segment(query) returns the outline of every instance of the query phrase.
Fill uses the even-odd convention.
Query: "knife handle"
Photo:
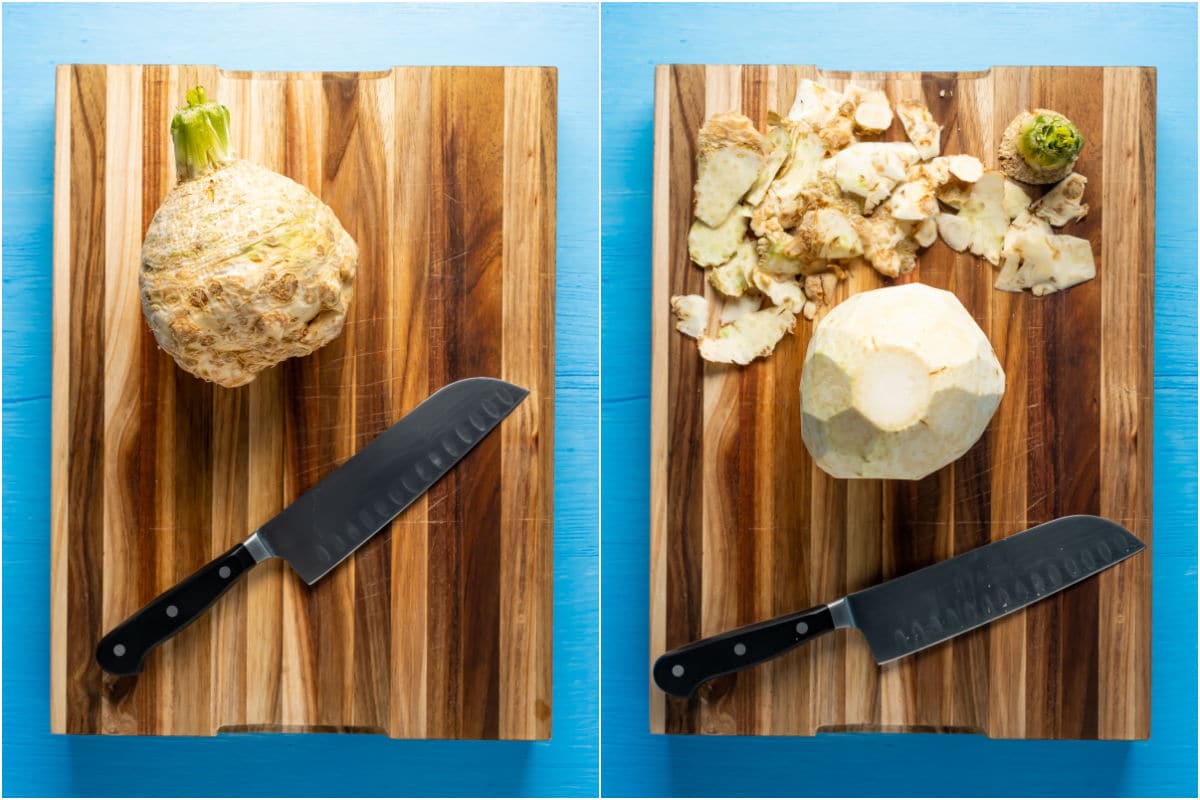
[[[703,683],[715,677],[747,668],[774,658],[807,641],[834,630],[834,619],[828,606],[823,605],[735,629],[679,647],[664,654],[654,663],[653,678],[658,687],[668,694],[679,697],[688,697]]]
[[[243,575],[256,565],[256,561],[244,544],[239,544],[199,569],[174,587],[161,594],[106,635],[96,649],[96,660],[104,670],[115,675],[132,675],[140,672],[144,660],[151,650],[195,621]]]

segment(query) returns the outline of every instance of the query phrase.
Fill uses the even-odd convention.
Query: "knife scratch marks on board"
[[[434,261],[430,266],[431,270],[436,270],[444,265],[450,264],[464,259],[472,252],[468,249],[445,257]]]

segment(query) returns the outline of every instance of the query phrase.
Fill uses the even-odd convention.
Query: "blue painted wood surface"
[[[3,788],[6,795],[568,795],[594,795],[597,788],[598,279],[595,259],[598,241],[598,49],[595,6],[534,5],[512,6],[138,5],[6,6],[3,11],[3,607]],[[49,509],[52,174],[55,63],[205,63],[243,70],[373,70],[400,64],[477,65],[551,65],[559,67],[555,548],[554,737],[547,743],[404,742],[354,735],[223,735],[209,740],[51,736],[49,732]]]
[[[604,6],[602,13],[602,405],[603,790],[606,795],[1032,795],[1196,795],[1197,709],[1197,413],[1197,217],[1196,6],[1096,5],[720,5]],[[1158,67],[1158,162],[1156,260],[1153,659],[1152,739],[1141,743],[1004,741],[956,735],[837,734],[811,738],[653,737],[648,732],[648,532],[653,67],[657,63],[793,63],[848,70],[971,70],[1011,64],[1149,65]]]

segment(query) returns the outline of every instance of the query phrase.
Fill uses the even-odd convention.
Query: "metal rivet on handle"
[[[742,643],[738,643],[733,647],[735,655],[739,656],[743,656],[746,654],[747,650],[746,646]]]
[[[679,678],[683,676],[685,672],[684,668],[681,664],[676,664],[671,668],[671,673],[674,677]]]
[[[807,633],[809,629],[808,623],[802,621],[797,623],[796,628],[796,632],[802,635]]]
[[[219,570],[219,574],[220,578],[225,579],[229,578],[231,574],[231,569],[227,566],[222,566]]]
[[[126,647],[122,644],[118,644],[113,647],[113,652],[115,656],[120,657],[124,656],[126,652]]]
[[[175,618],[178,614],[178,610],[177,606],[173,605],[169,605],[166,609],[166,613],[169,618]]]

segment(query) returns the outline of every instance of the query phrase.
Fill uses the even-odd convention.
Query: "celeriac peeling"
[[[907,136],[923,160],[931,159],[939,154],[941,126],[936,123],[925,104],[917,100],[902,100],[897,103],[897,113]]]
[[[791,129],[790,143],[788,156],[773,182],[769,186],[766,195],[768,199],[773,195],[778,203],[794,200],[800,192],[816,178],[820,164],[825,154],[825,145],[808,124],[794,124]]]
[[[722,326],[715,337],[701,336],[698,349],[704,359],[712,362],[745,365],[757,358],[769,355],[785,334],[790,332],[795,322],[795,314],[787,308],[773,307],[746,314],[733,322]]]
[[[1000,262],[1000,252],[1010,220],[1004,206],[1005,179],[1003,174],[997,171],[987,171],[972,185],[962,206],[956,215],[943,213],[936,216],[940,234],[949,247],[961,252],[967,250],[997,266]]]
[[[1065,289],[1095,277],[1095,264],[1090,242],[1086,239],[1072,236],[1053,234],[1049,224],[1043,219],[1026,212],[1013,222],[1006,235],[1003,248],[1003,264],[993,288],[1014,292],[1030,289],[1035,296],[1041,296]]]
[[[1056,227],[1061,227],[1073,221],[1081,220],[1088,213],[1088,207],[1082,200],[1087,181],[1086,177],[1073,172],[1030,206],[1030,211]]]
[[[754,183],[745,196],[745,201],[748,206],[755,207],[761,203],[769,186],[775,178],[791,151],[791,131],[785,122],[772,115],[773,119],[768,131],[767,138],[769,149]]]
[[[1043,239],[1013,223],[1028,210],[1059,225],[1084,215],[1082,176],[1072,175],[1031,206],[1031,198],[1021,186],[968,153],[940,155],[942,129],[921,100],[902,100],[895,108],[910,142],[877,140],[893,124],[893,111],[883,91],[850,84],[840,91],[803,78],[787,118],[768,111],[766,136],[755,129],[749,118],[737,113],[713,115],[700,130],[694,220],[688,239],[692,261],[707,271],[708,282],[721,298],[722,333],[700,348],[702,356],[741,364],[748,352],[769,353],[781,325],[766,312],[787,312],[789,329],[797,317],[815,320],[833,301],[833,287],[851,271],[870,268],[886,278],[898,278],[916,269],[920,250],[934,245],[939,235],[951,249],[969,252],[1005,269],[995,288],[1031,288],[1038,295],[1086,278],[1083,249],[1069,243],[1069,259],[1050,262],[1038,248],[1059,239]],[[1048,151],[1067,146],[1058,122],[1040,120],[1036,137]],[[1013,232],[1013,248],[1006,248],[1006,234]]]
[[[737,321],[743,317],[760,309],[762,302],[762,296],[745,294],[739,297],[726,299],[722,306],[719,320],[722,325]]]
[[[752,281],[756,289],[769,300],[774,306],[786,308],[794,313],[801,313],[806,299],[802,288],[792,275],[773,273],[758,268],[752,275]]]
[[[727,297],[740,297],[749,287],[749,277],[756,267],[758,259],[754,244],[746,239],[738,244],[735,254],[726,263],[708,270],[708,280],[716,290]]]
[[[698,175],[695,186],[695,217],[710,228],[718,228],[729,216],[755,182],[764,163],[769,142],[743,114],[725,113],[710,117],[699,132],[697,166]]]
[[[1004,187],[1003,207],[1009,218],[1015,220],[1024,210],[1030,206],[1031,198],[1018,184],[1011,180],[1006,179]]]
[[[891,195],[886,203],[886,209],[896,220],[919,221],[932,217],[938,213],[938,204],[933,185],[924,180],[915,180],[901,184]]]
[[[890,127],[893,119],[893,113],[885,94],[879,90],[865,90],[853,84],[845,93],[846,100],[854,106],[851,117],[855,134],[870,136],[880,135]]]
[[[718,227],[711,227],[699,219],[695,220],[689,231],[688,242],[690,259],[700,266],[713,267],[726,263],[737,251],[740,244],[745,238],[749,215],[745,210],[740,208],[728,215]]]
[[[892,216],[886,208],[881,208],[868,217],[863,218],[860,228],[864,249],[863,257],[878,272],[887,277],[897,277],[912,271],[916,264],[916,243],[909,235],[912,224],[901,221]]]
[[[916,150],[910,143],[861,142],[849,146],[834,156],[830,171],[843,192],[862,198],[865,212],[870,212],[877,205],[887,198],[898,184],[905,180],[908,168],[918,162],[920,158]]]
[[[806,78],[799,81],[796,95],[788,116],[792,120],[807,122],[815,127],[825,124],[837,115],[844,99],[840,92]]]
[[[708,302],[702,295],[679,295],[671,298],[671,309],[677,320],[676,325],[677,330],[684,334],[693,338],[698,338],[704,334],[708,319]]]

